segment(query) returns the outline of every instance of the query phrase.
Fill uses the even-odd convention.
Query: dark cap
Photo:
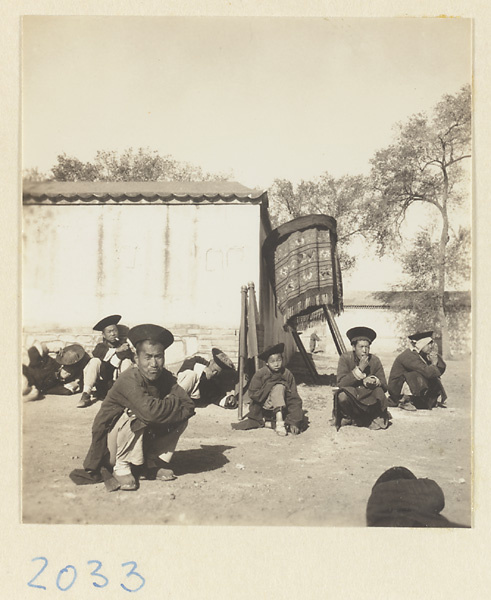
[[[426,331],[428,332],[416,333],[409,336],[408,335],[409,340],[415,342],[421,339],[426,338],[432,338],[433,336],[433,331]]]
[[[73,344],[68,346],[67,346],[59,351],[56,357],[56,361],[61,365],[66,366],[75,365],[83,359],[86,354],[84,349],[81,345],[77,344]]]
[[[374,485],[374,487],[379,484],[399,479],[416,479],[416,476],[408,469],[399,465],[398,467],[393,467],[385,471],[377,480]]]
[[[231,370],[235,368],[233,363],[231,360],[224,352],[217,348],[212,348],[213,359],[218,366],[222,369]]]
[[[376,339],[377,335],[375,331],[367,327],[360,326],[349,329],[346,333],[346,335],[352,344],[361,340],[367,340],[370,344]]]
[[[162,344],[166,350],[174,341],[174,336],[170,331],[160,326],[152,324],[141,324],[143,325],[138,325],[129,330],[128,334],[128,338],[135,348],[139,342],[150,341]]]
[[[95,325],[94,324],[93,330],[98,331],[103,331],[107,326],[118,324],[121,319],[121,315],[111,315],[106,317],[101,320]]]
[[[278,354],[283,354],[285,346],[284,343],[279,343],[271,346],[266,349],[260,354],[259,353],[258,358],[265,362],[268,360],[271,355]]]

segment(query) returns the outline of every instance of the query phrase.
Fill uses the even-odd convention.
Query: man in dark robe
[[[96,398],[103,399],[117,377],[125,370],[132,365],[132,353],[127,342],[121,339],[118,324],[121,319],[121,315],[111,315],[104,318],[94,325],[93,330],[102,332],[102,340],[95,346],[90,360],[84,370],[84,382],[83,393],[76,408],[86,408],[92,404],[91,392],[94,388]]]
[[[406,410],[426,409],[430,410],[436,406],[440,397],[442,406],[447,397],[446,393],[441,382],[441,375],[445,372],[446,364],[438,353],[436,345],[432,339],[433,331],[428,331],[408,336],[412,347],[405,350],[396,358],[392,366],[389,378],[388,389],[391,398],[395,403],[399,403],[399,408]]]
[[[389,424],[388,404],[386,395],[387,387],[384,370],[381,362],[378,357],[370,353],[370,347],[376,336],[376,331],[366,327],[353,327],[346,334],[352,345],[352,350],[341,355],[339,359],[337,373],[337,384],[339,388],[334,395],[334,423],[337,429],[344,425],[350,425],[365,426],[371,429],[386,429]]]
[[[109,491],[120,488],[126,491],[136,490],[138,486],[133,473],[136,466],[142,478],[168,480],[176,478],[168,465],[180,436],[187,426],[187,422],[195,413],[194,403],[178,384],[174,375],[165,369],[165,349],[173,343],[174,339],[171,332],[157,325],[147,324],[133,327],[127,337],[136,349],[136,367],[125,370],[112,386],[103,402],[92,427],[92,442],[84,463],[84,470],[77,469],[70,474],[72,480],[79,485],[102,482],[104,476],[103,472],[113,471],[117,483]]]

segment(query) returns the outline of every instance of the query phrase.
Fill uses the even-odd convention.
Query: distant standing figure
[[[366,426],[372,429],[386,429],[389,424],[388,404],[386,395],[387,385],[384,370],[381,362],[378,357],[370,353],[370,347],[376,336],[376,331],[366,327],[355,327],[349,330],[346,334],[352,345],[352,350],[341,355],[339,359],[337,373],[337,383],[340,389],[335,393],[334,404],[334,424],[338,430],[343,424],[348,425]]]
[[[76,408],[86,408],[92,404],[91,393],[95,387],[98,398],[104,398],[117,377],[125,370],[132,365],[132,353],[127,342],[120,339],[117,325],[121,319],[121,315],[111,315],[104,318],[94,325],[93,330],[102,332],[102,340],[94,348],[92,357],[84,370],[84,382],[83,393]]]
[[[310,339],[310,352],[313,354],[315,351],[317,342],[321,341],[320,340],[320,338],[315,331],[311,334]]]
[[[407,410],[426,409],[430,410],[436,406],[440,397],[442,405],[447,399],[447,395],[441,381],[441,376],[445,372],[446,364],[438,353],[436,345],[432,338],[434,332],[428,331],[409,336],[411,347],[407,349],[398,356],[393,363],[389,378],[388,388],[391,399],[398,404],[400,409]]]

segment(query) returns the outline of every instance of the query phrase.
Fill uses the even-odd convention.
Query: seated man
[[[84,382],[83,393],[76,408],[84,408],[91,405],[91,391],[96,388],[96,396],[103,399],[119,374],[132,365],[132,353],[127,342],[119,340],[119,331],[117,325],[121,319],[121,315],[111,315],[101,320],[94,326],[93,331],[102,331],[102,341],[95,346],[92,357],[84,370]]]
[[[47,345],[36,342],[27,351],[27,364],[22,365],[23,383],[23,397],[27,400],[35,400],[41,398],[46,393],[57,395],[71,395],[80,391],[83,381],[83,370],[90,358],[82,346],[78,344],[72,344],[59,350],[55,358],[50,357]]]
[[[437,352],[436,345],[432,339],[433,331],[428,332],[418,333],[409,336],[411,347],[402,352],[394,361],[389,377],[388,390],[391,398],[394,402],[399,403],[399,408],[406,410],[426,409],[430,410],[436,406],[439,396],[443,405],[447,397],[440,378],[445,371],[446,365],[442,358]]]
[[[352,345],[352,350],[341,355],[339,359],[337,373],[337,384],[339,388],[334,397],[334,423],[337,429],[344,425],[353,424],[359,426],[366,426],[372,429],[386,429],[389,424],[388,404],[386,396],[387,386],[383,366],[377,356],[370,354],[370,347],[376,336],[376,331],[366,327],[356,327],[349,330],[346,334]]]
[[[112,470],[118,485],[107,489],[137,490],[137,484],[132,471],[132,466],[139,466],[142,478],[168,480],[175,478],[169,464],[179,439],[195,409],[194,404],[177,382],[173,374],[165,369],[165,349],[173,343],[174,339],[171,332],[157,325],[146,324],[134,327],[129,331],[128,338],[135,348],[136,368],[127,369],[116,381],[103,401],[92,428],[92,443],[84,462],[84,470],[78,468],[69,475],[77,485],[101,482],[104,476],[102,470]]]
[[[213,359],[207,360],[199,355],[185,359],[177,374],[178,384],[187,392],[191,399],[204,404],[215,403],[224,408],[237,408],[237,403],[234,392],[237,381],[237,373],[231,360],[226,354],[217,348],[212,348]]]

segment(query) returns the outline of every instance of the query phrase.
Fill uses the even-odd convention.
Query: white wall
[[[143,322],[154,322],[169,326],[185,323],[195,323],[202,326],[237,327],[240,319],[240,286],[249,281],[259,281],[259,205],[182,205],[141,205],[44,205],[24,207],[23,290],[23,316],[25,329],[43,327],[47,329],[87,327],[103,316],[114,312],[122,314],[125,323],[132,325]]]

